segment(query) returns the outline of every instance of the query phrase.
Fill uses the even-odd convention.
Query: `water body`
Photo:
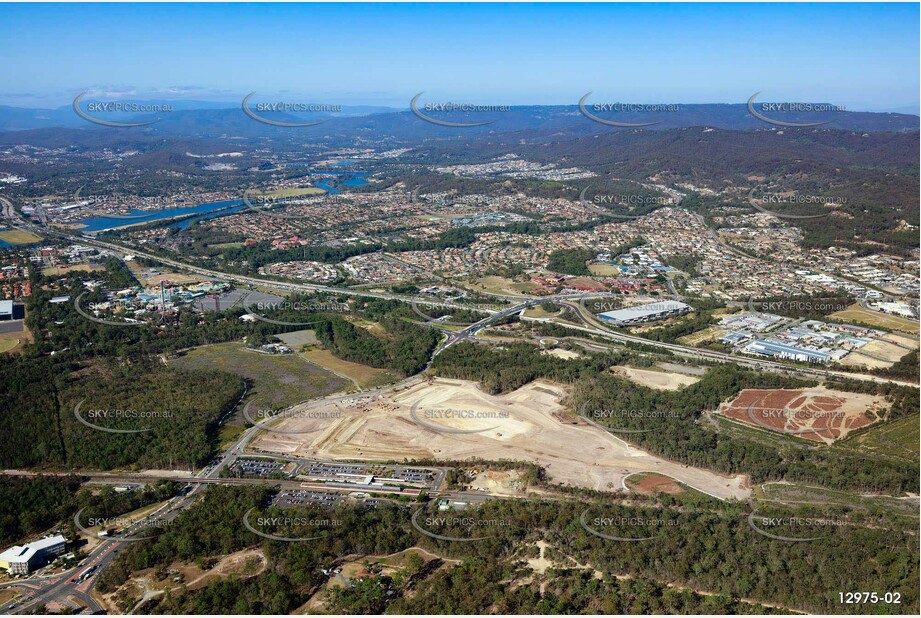
[[[364,172],[357,172],[355,173],[344,173],[339,174],[346,177],[344,181],[338,182],[339,186],[354,187],[368,185],[368,181],[363,177],[368,173]],[[337,195],[342,192],[335,186],[331,186],[329,179],[324,179],[313,183],[316,187],[324,190],[331,195]],[[332,174],[330,171],[326,173]]]
[[[92,217],[79,222],[84,226],[79,230],[86,233],[99,232],[136,224],[147,223],[189,215],[201,215],[185,219],[176,223],[165,221],[163,225],[174,225],[181,230],[185,230],[194,222],[209,219],[244,210],[248,207],[240,200],[229,200],[220,202],[201,204],[197,206],[165,209],[151,212],[147,211],[131,210],[128,215],[133,218],[105,217]],[[341,186],[354,187],[369,184],[364,177],[368,172],[343,172],[335,174],[346,178],[338,184]],[[329,179],[325,179],[313,184],[318,188],[325,190],[329,195],[336,195],[342,193],[337,187],[329,184]],[[0,241],[0,247],[6,246],[4,241]]]
[[[195,206],[164,209],[151,212],[147,211],[131,210],[128,215],[133,218],[105,217],[94,217],[86,219],[80,222],[84,226],[79,231],[86,232],[97,232],[142,223],[147,223],[164,219],[169,219],[180,216],[194,214],[206,214],[236,205],[242,205],[242,200],[230,200],[221,202],[202,204]],[[192,219],[181,222],[187,225]],[[211,216],[218,216],[224,213],[220,212]]]

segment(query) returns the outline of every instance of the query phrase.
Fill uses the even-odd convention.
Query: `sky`
[[[712,4],[0,4],[0,104],[27,107],[55,107],[68,104],[81,92],[117,100],[184,99],[236,102],[251,91],[268,100],[407,108],[412,96],[425,90],[427,100],[501,104],[573,104],[591,90],[591,100],[644,103],[743,103],[757,91],[760,101],[822,101],[844,106],[850,111],[918,111],[919,101],[919,8],[918,3]]]

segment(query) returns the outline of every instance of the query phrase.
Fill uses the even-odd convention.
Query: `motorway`
[[[686,358],[736,364],[752,368],[820,378],[834,377],[914,386],[918,385],[872,376],[811,367],[802,367],[759,358],[752,358],[651,340],[610,330],[585,308],[584,301],[593,298],[616,296],[608,293],[570,293],[524,300],[519,296],[494,295],[514,304],[500,310],[478,309],[491,315],[458,331],[439,329],[446,337],[436,348],[429,362],[449,347],[465,340],[476,340],[477,333],[495,322],[546,302],[555,302],[571,309],[583,325],[551,319],[549,323],[602,337],[618,343],[633,343],[658,348]],[[240,275],[232,275],[91,238],[41,228],[17,219],[9,201],[0,197],[3,215],[18,227],[40,234],[52,234],[73,242],[100,247],[121,255],[135,255],[204,276],[292,292],[321,293],[392,300],[451,308],[476,309],[472,306],[387,293],[300,283],[291,283]],[[91,613],[102,609],[92,596],[98,576],[114,558],[121,544],[129,541],[112,538],[103,540],[79,567],[60,575],[19,580],[1,585],[0,588],[21,587],[27,590],[26,599],[9,613],[33,613],[42,604],[71,597],[86,606]],[[302,489],[301,481],[219,478],[221,469],[232,464],[243,454],[250,440],[265,427],[256,425],[247,430],[213,462],[196,474],[187,476],[163,475],[162,478],[188,484],[186,491],[168,501],[142,523],[173,519],[182,509],[190,505],[202,487],[211,484],[267,484]],[[340,400],[377,395],[411,386],[424,378],[414,376],[398,383],[355,394],[341,395],[305,402],[299,406],[328,405]],[[159,479],[156,475],[90,474],[95,482],[148,482]],[[481,494],[435,491],[438,495],[453,496],[459,499],[485,499]],[[94,566],[94,573],[84,581],[75,581],[75,576]],[[142,524],[136,524],[121,532],[126,537],[141,528]],[[437,319],[426,324],[438,328]]]
[[[595,293],[559,294],[522,301],[521,296],[494,296],[517,303],[501,310],[478,309],[492,315],[459,331],[444,331],[446,338],[433,353],[437,355],[449,347],[472,336],[495,321],[521,312],[530,307],[547,302],[556,302],[571,307],[586,326],[579,329],[622,343],[629,342],[660,348],[681,356],[720,362],[729,362],[753,368],[823,378],[847,378],[856,380],[906,385],[918,388],[917,384],[868,375],[788,364],[766,359],[746,357],[675,344],[655,341],[612,331],[597,321],[581,302],[593,298],[617,296],[611,293]],[[19,219],[14,225],[35,233],[56,235],[75,243],[82,243],[104,248],[121,255],[132,254],[204,276],[293,292],[322,293],[375,298],[461,309],[476,309],[474,306],[382,292],[373,292],[311,284],[282,282],[255,277],[229,274],[193,265],[85,236],[78,236],[35,226]],[[563,327],[576,326],[554,321]],[[669,286],[674,295],[678,296],[673,286]]]

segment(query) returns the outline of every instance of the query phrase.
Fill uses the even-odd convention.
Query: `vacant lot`
[[[525,487],[518,470],[483,470],[470,482],[470,489],[476,491],[481,491],[489,494],[509,496],[521,496],[525,494]]]
[[[646,495],[653,495],[657,493],[664,493],[672,495],[681,494],[684,490],[678,482],[671,478],[660,474],[652,473],[647,474],[643,473],[631,476],[625,480],[625,485],[631,490]]]
[[[643,386],[660,390],[679,390],[684,387],[698,382],[700,378],[688,375],[672,373],[647,369],[640,369],[631,367],[619,366],[611,367],[611,372]]]
[[[882,396],[836,391],[821,387],[800,390],[780,389],[745,389],[730,403],[721,405],[718,412],[731,419],[751,426],[794,436],[811,441],[829,444],[853,431],[884,418],[888,406]]]
[[[397,392],[356,397],[353,403],[341,402],[336,407],[324,402],[310,402],[297,409],[339,410],[334,421],[314,415],[298,415],[282,421],[276,428],[292,433],[262,433],[252,444],[254,449],[320,459],[386,461],[421,458],[464,460],[469,458],[502,459],[533,462],[545,466],[552,482],[601,490],[621,489],[624,477],[638,472],[660,472],[713,496],[744,499],[750,494],[744,476],[726,477],[711,472],[684,466],[656,457],[573,415],[560,402],[565,393],[562,387],[544,382],[534,382],[504,395],[488,395],[470,381],[434,379]]]
[[[829,317],[845,321],[854,321],[889,330],[897,330],[915,335],[919,334],[919,323],[911,320],[890,315],[880,312],[865,309],[856,303],[843,310],[833,313]]]
[[[276,335],[276,338],[295,350],[300,350],[303,346],[316,344],[317,340],[314,330],[300,330]]]
[[[919,456],[919,415],[914,415],[883,424],[849,440],[846,444],[885,457],[901,459],[907,462],[918,462]]]
[[[33,338],[31,332],[26,328],[24,320],[18,320],[14,322],[4,322],[4,330],[9,329],[8,332],[0,332],[0,353],[13,352],[21,351],[22,347],[32,342]]]
[[[843,359],[842,364],[853,366],[865,366],[869,368],[883,368],[891,366],[902,357],[918,347],[918,340],[901,334],[890,333],[872,341],[858,350],[853,352]]]
[[[369,388],[393,382],[396,378],[386,370],[347,361],[340,359],[327,350],[315,347],[303,353],[303,357],[309,361],[358,384],[361,389]]]
[[[104,267],[97,265],[91,265],[83,263],[70,266],[56,266],[43,268],[41,273],[45,276],[60,276],[74,271],[93,272],[104,270]]]
[[[588,265],[588,268],[592,275],[602,276],[613,275],[620,275],[622,272],[619,267],[620,266],[604,263],[593,263]]]
[[[280,355],[265,354],[247,349],[240,343],[233,342],[199,347],[192,350],[184,356],[170,361],[175,367],[191,369],[215,369],[230,372],[252,381],[254,386],[250,399],[256,403],[276,409],[285,408],[308,399],[333,393],[345,388],[346,381],[307,362],[296,354]]]
[[[161,281],[168,281],[180,284],[194,283],[202,281],[203,277],[199,275],[192,275],[184,274],[166,269],[142,266],[138,262],[130,261],[126,263],[131,271],[141,284],[146,287],[153,286],[159,286]]]
[[[504,294],[523,294],[537,288],[537,286],[528,282],[526,283],[519,283],[509,279],[496,276],[489,276],[470,280],[466,286],[473,290]]]
[[[696,346],[719,338],[725,335],[728,331],[718,326],[712,326],[685,336],[678,338],[677,342],[685,345]]]
[[[42,238],[30,232],[20,230],[0,231],[0,239],[12,245],[30,244],[35,243],[40,241]]]

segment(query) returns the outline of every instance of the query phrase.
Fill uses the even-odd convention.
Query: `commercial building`
[[[22,546],[13,546],[0,554],[0,568],[4,568],[12,575],[26,575],[52,557],[63,554],[65,550],[66,540],[62,535],[47,537]]]
[[[621,325],[633,324],[691,311],[691,307],[687,304],[671,300],[664,300],[628,308],[610,311],[599,314],[599,318]]]
[[[19,320],[24,318],[24,307],[20,304],[16,304],[11,300],[0,300],[0,321]]]
[[[826,363],[832,360],[832,355],[824,352],[794,346],[775,341],[759,339],[752,342],[744,348],[746,352],[760,355],[804,362],[817,362]]]

